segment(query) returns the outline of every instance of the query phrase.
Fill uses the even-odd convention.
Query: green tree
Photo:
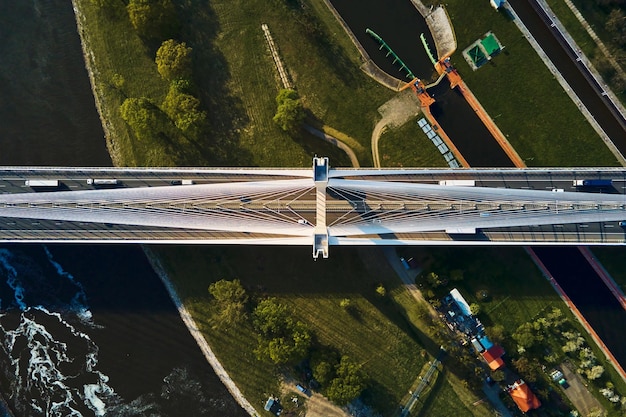
[[[157,64],[157,69],[162,78],[168,81],[172,81],[178,79],[186,79],[191,77],[192,71],[192,60],[191,56],[192,48],[186,46],[185,42],[180,42],[170,39],[163,42],[156,53],[155,63]]]
[[[227,326],[241,322],[247,318],[246,307],[248,300],[248,295],[238,279],[230,281],[223,279],[214,283],[209,286],[209,292],[214,298],[214,327]]]
[[[329,384],[334,377],[335,373],[334,372],[334,366],[330,363],[325,361],[321,361],[312,369],[315,380],[323,386]]]
[[[588,379],[590,380],[594,380],[599,378],[603,375],[604,371],[604,369],[601,365],[598,365],[594,366],[585,372]]]
[[[492,377],[493,380],[499,382],[504,381],[506,376],[505,375],[504,371],[500,370],[496,370],[491,373]]]
[[[286,329],[286,324],[289,318],[289,314],[286,306],[280,303],[274,298],[269,298],[261,301],[254,310],[253,317],[253,323],[256,330],[263,336],[268,338],[278,334],[284,333]]]
[[[140,36],[150,39],[163,39],[173,37],[178,31],[180,26],[174,5],[171,0],[130,0],[126,7],[132,25],[136,29]]]
[[[191,95],[181,91],[173,84],[169,90],[165,98],[162,106],[164,111],[170,118],[178,128],[186,134],[191,136],[196,137],[201,133],[207,122],[207,115],[205,111],[201,110],[201,105],[199,99]]]
[[[298,100],[299,98],[298,94],[295,90],[289,89],[281,89],[278,94],[276,98],[276,102],[278,106],[279,105],[283,104],[286,100]]]
[[[159,115],[159,110],[148,98],[129,98],[124,101],[120,107],[120,112],[123,119],[131,128],[139,140],[146,140],[155,137],[159,132],[157,126],[160,126]]]
[[[532,323],[525,323],[520,325],[516,331],[512,336],[515,341],[521,346],[526,349],[532,347],[538,339],[536,331]]]
[[[376,289],[376,293],[381,297],[385,297],[386,295],[386,289],[383,284],[379,284]]]
[[[310,360],[310,363],[314,379],[318,382],[325,388],[335,376],[335,370],[339,363],[339,354],[330,348],[322,346],[312,352]]]
[[[535,382],[539,375],[539,367],[536,361],[532,361],[525,357],[519,357],[521,358],[512,360],[512,364],[515,369],[529,382]]]
[[[311,342],[311,335],[306,325],[294,319],[291,312],[274,298],[262,300],[253,312],[253,324],[258,333],[258,345],[256,351],[259,358],[265,358],[276,364],[296,363],[307,355]]]
[[[496,324],[496,325],[489,327],[485,328],[485,331],[487,335],[490,340],[497,344],[501,344],[504,341],[505,337],[505,331],[504,326],[500,324]]]
[[[342,406],[347,404],[359,396],[365,387],[365,377],[360,366],[353,362],[346,356],[342,356],[341,360],[336,369],[336,377],[331,381],[326,393],[329,399],[337,404]]]
[[[477,316],[480,313],[481,309],[480,305],[476,303],[471,303],[469,307],[470,307],[470,311],[473,316]]]
[[[286,89],[281,90],[276,98],[277,106],[278,104],[277,111],[273,119],[281,129],[293,135],[304,121],[305,115],[303,104],[294,90]]]

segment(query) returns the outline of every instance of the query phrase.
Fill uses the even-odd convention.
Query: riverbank
[[[90,83],[95,106],[100,119],[108,152],[112,160],[114,166],[123,166],[122,159],[117,143],[114,139],[116,136],[115,126],[110,122],[111,118],[107,117],[106,107],[103,103],[102,93],[96,86],[96,75],[97,67],[95,64],[95,58],[92,50],[90,49],[88,40],[85,34],[85,18],[80,9],[76,0],[71,0],[74,13],[84,59],[85,65]]]
[[[256,411],[226,372],[224,368],[215,355],[193,319],[180,300],[173,285],[162,266],[160,261],[147,246],[142,246],[144,253],[165,287],[183,322],[198,345],[204,356],[228,391],[241,407],[252,417],[258,416]],[[108,151],[115,166],[123,166],[122,158],[115,140],[115,128],[107,116],[101,93],[97,87],[96,80],[97,65],[95,65],[93,52],[89,49],[89,44],[85,36],[84,25],[84,19],[76,0],[72,0],[72,4],[75,15],[86,67],[91,86],[96,108],[100,117]]]
[[[256,410],[244,396],[217,358],[192,317],[185,307],[177,293],[160,260],[146,245],[142,245],[142,249],[154,270],[160,278],[168,293],[172,301],[175,305],[183,322],[193,337],[200,348],[204,356],[233,397],[248,414],[253,417],[258,417]]]

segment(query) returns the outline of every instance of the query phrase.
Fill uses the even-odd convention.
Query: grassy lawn
[[[497,119],[498,125],[520,156],[533,166],[594,166],[616,165],[616,160],[581,114],[520,32],[515,24],[502,13],[496,13],[487,1],[468,7],[464,0],[451,0],[446,2],[446,8],[452,20],[459,48],[451,58],[463,78],[489,114],[493,116],[501,114]],[[502,53],[493,58],[491,62],[474,72],[461,55],[462,50],[491,29],[505,47]],[[439,4],[437,2],[428,1],[424,3]]]
[[[229,373],[252,403],[257,404],[271,392],[277,392],[278,374],[272,365],[258,361],[252,352],[256,346],[256,337],[248,324],[222,331],[211,328],[208,324],[210,313],[208,307],[209,297],[207,289],[212,281],[239,278],[253,299],[273,296],[293,309],[298,319],[308,324],[319,343],[336,349],[362,365],[372,383],[364,394],[370,404],[390,415],[418,375],[428,358],[418,354],[423,348],[412,325],[391,301],[376,294],[375,289],[381,282],[392,292],[400,285],[394,277],[377,275],[364,266],[355,250],[334,248],[332,258],[324,262],[311,263],[309,251],[301,247],[276,249],[267,247],[245,248],[217,248],[153,247],[155,251],[161,256],[176,284],[180,297],[192,312],[211,345]],[[338,304],[342,298],[350,298],[354,310],[348,312]],[[186,262],[178,262],[182,257]]]
[[[148,97],[159,106],[167,92],[168,85],[158,77],[153,56],[158,45],[145,46],[134,32],[123,10],[104,13],[96,10],[90,1],[81,0],[80,7],[88,22],[87,40],[97,62],[97,86],[103,97],[107,120],[114,129],[115,147],[121,165],[173,165],[309,166],[313,154],[331,154],[322,141],[303,134],[293,138],[281,131],[272,120],[276,108],[275,97],[281,87],[273,60],[260,26],[262,22],[268,25],[286,68],[312,117],[355,139],[364,149],[369,149],[371,130],[379,116],[376,109],[393,96],[393,92],[379,85],[360,71],[356,50],[321,1],[312,3],[306,10],[292,9],[283,2],[254,0],[240,1],[214,1],[209,5],[199,1],[182,2],[179,9],[184,26],[180,39],[193,48],[194,79],[202,102],[208,113],[211,133],[202,143],[195,144],[200,150],[185,158],[184,143],[174,147],[175,155],[156,139],[152,144],[138,143],[119,115],[119,106],[126,97]],[[371,152],[360,152],[359,157],[362,166],[371,165]],[[115,80],[123,80],[121,87]]]
[[[414,415],[419,417],[426,416],[431,417],[468,416],[472,415],[471,409],[467,405],[455,400],[456,394],[449,379],[440,377],[435,383],[430,394],[425,400],[420,411]]]
[[[448,165],[443,157],[432,142],[423,132],[416,122],[423,116],[419,116],[409,121],[399,128],[391,129],[386,130],[381,136],[379,143],[379,153],[382,167],[447,167]]]
[[[441,288],[437,295],[443,295],[452,288],[457,287],[469,303],[476,302],[481,306],[481,320],[487,326],[500,323],[509,331],[513,331],[521,324],[531,319],[550,306],[562,306],[560,299],[529,258],[521,248],[447,248],[403,248],[398,252],[406,257],[413,257],[428,270],[432,270],[441,276],[449,276],[451,271],[458,269],[463,270],[463,280],[456,282],[451,281],[445,288]],[[489,299],[485,301],[478,300],[475,295],[478,290],[488,290]]]

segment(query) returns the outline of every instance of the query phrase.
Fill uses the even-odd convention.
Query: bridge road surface
[[[52,242],[88,241],[97,242],[182,242],[201,244],[310,244],[312,230],[316,223],[316,192],[311,171],[306,169],[166,169],[29,168],[0,168],[0,239],[6,241]],[[326,224],[335,245],[446,244],[450,245],[529,244],[625,244],[624,228],[618,223],[626,218],[626,170],[616,168],[544,169],[481,169],[366,170],[332,169],[326,195]],[[577,215],[592,210],[593,216],[580,221],[535,222],[544,214],[564,215],[568,210]],[[523,224],[494,226],[500,218],[510,216],[514,210],[523,215],[525,210],[537,215]],[[573,179],[612,178],[612,188],[573,187]],[[25,185],[26,180],[58,180],[58,188],[35,188]],[[475,187],[439,187],[439,181],[475,180]],[[128,218],[155,215],[164,221],[149,224],[123,220],[126,214]],[[95,178],[116,180],[115,185],[95,186],[87,181]],[[463,229],[464,219],[483,224],[473,232]],[[214,223],[222,220],[237,224],[232,227],[216,227]],[[457,221],[453,229],[446,229],[445,219]],[[80,212],[81,218],[64,216],[69,211]],[[525,190],[534,197],[520,196],[519,190]],[[279,191],[273,190],[274,182],[283,184]],[[199,218],[203,227],[190,227]],[[194,185],[182,185],[182,180],[193,181]],[[470,190],[479,193],[466,196]],[[351,228],[351,232],[339,233]]]

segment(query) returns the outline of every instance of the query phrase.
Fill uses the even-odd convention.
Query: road
[[[68,241],[127,242],[184,241],[191,243],[309,244],[317,220],[318,198],[311,170],[249,169],[121,169],[101,170],[85,168],[0,169],[0,237],[6,241]],[[332,169],[324,203],[325,225],[334,245],[376,244],[381,245],[437,243],[464,245],[557,243],[562,244],[625,244],[625,233],[619,222],[626,219],[626,169],[541,169],[519,170],[480,169],[456,170],[432,169],[410,170],[374,170]],[[575,187],[572,181],[584,178],[611,178],[613,187]],[[24,184],[33,178],[59,181],[59,188],[33,188]],[[439,181],[473,182],[476,187],[444,187]],[[97,187],[88,179],[115,179],[115,184]],[[176,185],[184,180],[193,181],[194,185]]]

